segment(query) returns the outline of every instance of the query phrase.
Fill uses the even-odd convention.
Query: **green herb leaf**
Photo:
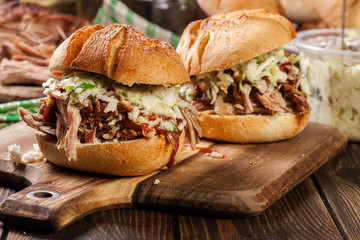
[[[97,87],[98,85],[96,82],[95,85],[87,83],[83,83],[77,88],[82,88],[84,91],[88,89],[92,89]]]
[[[75,92],[74,91],[74,90],[73,86],[69,85],[67,86],[65,86],[65,90],[69,93]]]

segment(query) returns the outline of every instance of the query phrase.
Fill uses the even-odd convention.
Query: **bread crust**
[[[285,14],[286,17],[290,20],[299,23],[313,22],[317,22],[321,21],[321,18],[319,14],[315,8],[314,3],[317,1],[309,0],[295,0],[297,1],[289,0],[279,0],[284,10]]]
[[[203,20],[194,21],[186,27],[181,37],[177,51],[183,60],[189,75],[194,75],[219,70],[227,69],[241,62],[247,61],[281,46],[291,41],[296,35],[294,28],[288,20],[280,15],[271,13],[265,10],[242,10],[224,14],[219,14]]]
[[[166,140],[164,135],[159,135],[151,137],[128,141],[121,141],[114,143],[84,144],[78,144],[76,149],[77,157],[77,161],[69,161],[66,156],[63,147],[59,149],[55,138],[37,131],[36,136],[39,147],[45,158],[49,161],[59,166],[83,171],[123,176],[135,176],[147,174],[159,169],[167,164],[173,149],[171,144]],[[179,139],[179,153],[184,143],[185,133],[183,132]]]
[[[170,44],[157,40],[148,38],[129,25],[113,24],[106,27],[99,25],[83,28],[74,33],[65,41],[64,41],[54,53],[50,60],[49,69],[51,74],[55,76],[60,76],[73,69],[87,71],[102,74],[112,79],[117,82],[130,86],[134,84],[169,85],[180,84],[190,80],[187,74],[182,61]]]
[[[216,114],[212,111],[205,111],[200,113],[199,122],[202,129],[202,134],[204,138],[222,141],[238,143],[255,143],[279,141],[293,137],[303,130],[307,123],[310,113],[303,115],[288,113],[272,115],[249,115],[221,116]]]
[[[319,14],[324,21],[328,24],[330,28],[340,28],[342,25],[342,16],[343,0],[318,0],[314,1],[314,5]],[[346,0],[346,13],[345,28],[360,28],[360,0]]]
[[[200,8],[209,16],[221,13],[225,13],[243,9],[265,9],[269,11],[278,13],[283,15],[283,9],[278,0],[223,0],[196,0]]]

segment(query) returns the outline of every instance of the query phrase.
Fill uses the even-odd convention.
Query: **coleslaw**
[[[360,51],[360,31],[352,29],[346,31],[345,38],[345,50],[341,50],[340,35],[340,29],[324,29],[320,30],[311,30],[298,33],[297,44],[301,51],[300,69],[304,72],[304,77],[310,87],[311,94],[308,99],[312,110],[310,121],[314,121],[332,125],[338,128],[347,136],[350,141],[360,141]]]

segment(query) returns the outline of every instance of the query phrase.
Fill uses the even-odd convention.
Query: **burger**
[[[53,77],[43,84],[45,97],[38,113],[32,113],[22,108],[18,108],[18,113],[27,124],[37,130],[36,136],[40,149],[47,160],[57,165],[78,170],[123,176],[133,176],[146,174],[166,166],[172,167],[175,155],[183,145],[186,133],[192,146],[196,144],[200,131],[196,118],[197,112],[190,104],[179,97],[177,85],[190,80],[182,61],[170,44],[155,40],[151,40],[130,26],[117,24],[106,27],[95,25],[82,28],[75,32],[56,49],[50,60],[49,70]]]
[[[295,136],[306,126],[310,112],[310,108],[307,101],[308,87],[301,75],[298,66],[298,57],[286,51],[281,47],[296,37],[295,30],[287,19],[280,15],[263,10],[241,10],[229,13],[216,15],[205,19],[192,22],[186,27],[181,37],[177,50],[191,78],[191,82],[182,84],[180,92],[181,97],[191,102],[194,107],[200,112],[199,119],[203,137],[221,141],[245,143],[272,142],[285,139]]]

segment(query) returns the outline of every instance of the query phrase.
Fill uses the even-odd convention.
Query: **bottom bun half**
[[[199,123],[202,130],[202,136],[205,138],[222,141],[238,143],[255,143],[279,141],[293,137],[302,131],[308,122],[309,114],[303,115],[299,115],[288,113],[270,116],[268,115],[246,115],[224,116],[217,115],[212,111],[205,111],[200,113]]]
[[[163,134],[151,137],[127,141],[121,141],[113,143],[85,144],[78,144],[76,149],[77,161],[69,161],[65,154],[64,148],[58,148],[54,137],[47,135],[43,133],[37,132],[36,136],[39,147],[45,158],[56,165],[77,170],[122,176],[136,176],[150,173],[163,167],[168,163],[173,150],[172,146],[166,139]],[[179,142],[179,153],[184,143],[185,134],[183,132],[180,137]]]

